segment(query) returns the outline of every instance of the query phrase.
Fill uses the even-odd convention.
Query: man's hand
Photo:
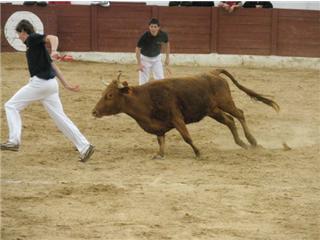
[[[165,61],[165,66],[168,67],[170,63],[170,62],[169,58],[166,58]]]
[[[165,72],[169,78],[172,74],[172,72],[169,66],[166,66],[165,68]]]
[[[78,92],[80,91],[80,86],[78,85],[71,85],[67,84],[69,85],[64,86],[65,88],[71,91]]]
[[[144,66],[142,64],[138,64],[137,72],[138,71],[144,72],[143,71]]]
[[[51,51],[51,58],[54,60],[58,60],[59,58],[59,53],[56,51]]]

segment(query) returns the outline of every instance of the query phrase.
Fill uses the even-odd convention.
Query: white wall
[[[320,2],[318,1],[271,1],[273,5],[274,8],[289,9],[296,9],[313,10],[320,10]]]
[[[213,53],[209,54],[170,54],[170,63],[173,65],[205,66],[224,67],[238,66],[254,67],[259,68],[263,67],[276,68],[311,69],[320,69],[320,58],[291,57],[269,56],[232,55],[227,55]],[[124,64],[136,64],[136,58],[134,53],[121,53],[99,52],[66,52],[64,53],[70,55],[76,60],[89,61],[113,63]]]

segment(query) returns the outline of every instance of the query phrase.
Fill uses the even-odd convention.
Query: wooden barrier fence
[[[4,37],[3,30],[7,19],[16,11],[29,11],[35,13],[42,21],[45,27],[45,33],[58,35],[60,40],[60,51],[91,51],[114,52],[133,52],[139,37],[147,28],[149,19],[153,17],[159,18],[163,30],[168,32],[173,53],[197,53],[202,54],[209,53],[251,55],[267,55],[313,57],[320,57],[320,11],[276,9],[240,9],[230,14],[217,7],[174,7],[150,6],[140,3],[111,3],[110,7],[74,5],[49,5],[45,7],[35,6],[23,6],[7,4],[1,4],[1,27],[2,31],[1,42],[1,52],[14,51]]]

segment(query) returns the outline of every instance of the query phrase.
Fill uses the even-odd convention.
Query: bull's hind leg
[[[192,148],[196,156],[196,157],[200,157],[200,153],[198,149],[194,146],[193,142],[186,127],[186,125],[183,119],[179,117],[180,118],[174,118],[173,120],[173,124],[175,128],[176,128],[183,138],[185,142],[189,144]]]
[[[217,108],[215,108],[215,109],[208,113],[208,116],[225,125],[229,128],[233,136],[235,143],[242,147],[243,148],[247,149],[248,147],[240,138],[238,134],[236,126],[233,118],[230,116],[226,114],[221,110]]]
[[[230,103],[223,106],[220,106],[221,109],[226,112],[230,114],[239,120],[241,124],[244,131],[246,137],[249,142],[252,146],[257,146],[257,142],[250,132],[245,120],[244,114],[242,110],[237,108],[236,107],[233,101],[232,102],[228,102]]]

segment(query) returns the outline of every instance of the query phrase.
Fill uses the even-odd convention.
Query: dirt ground
[[[1,152],[1,240],[65,240],[98,239],[118,240],[145,239],[159,240],[172,239],[215,239],[219,240],[260,239],[317,240],[320,235],[320,187],[319,182],[320,162],[320,80],[319,71],[308,70],[227,68],[241,84],[260,93],[273,96],[282,109],[279,114],[266,105],[254,102],[230,82],[233,97],[238,107],[245,111],[249,129],[263,147],[249,150],[240,149],[233,141],[231,134],[226,127],[208,118],[188,126],[191,136],[203,155],[201,159],[195,159],[192,150],[174,129],[168,133],[166,140],[166,157],[163,161],[150,159],[158,149],[156,138],[146,133],[126,114],[97,119],[92,118],[91,112],[104,87],[99,79],[112,80],[119,69],[125,73],[123,79],[136,86],[138,74],[134,65],[79,62],[58,63],[68,80],[81,85],[81,92],[75,93],[60,88],[65,112],[96,147],[96,151],[91,160],[84,164],[78,161],[78,155],[71,144],[57,129],[40,103],[33,104],[22,112],[23,124],[22,148],[19,152]],[[8,131],[3,105],[16,91],[28,81],[27,65],[23,54],[2,54],[1,111],[1,140],[6,141]],[[173,76],[184,76],[209,71],[212,67],[172,66]],[[290,150],[283,147],[283,141],[289,146]]]

